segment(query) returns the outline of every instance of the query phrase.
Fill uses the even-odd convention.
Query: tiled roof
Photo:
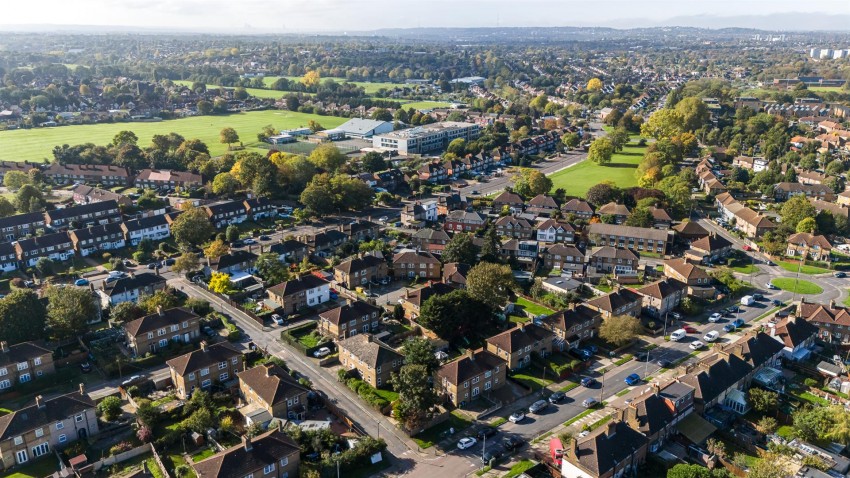
[[[513,328],[488,338],[485,342],[492,344],[505,351],[512,353],[525,347],[533,345],[553,336],[551,331],[532,323],[530,324],[520,324]]]
[[[674,279],[664,279],[645,286],[637,290],[637,293],[655,298],[659,300],[672,295],[687,288],[687,285]]]
[[[359,319],[364,316],[371,316],[372,313],[377,313],[376,317],[380,317],[382,309],[366,302],[358,300],[320,313],[319,317],[328,321],[336,325]]]
[[[182,375],[223,362],[226,362],[235,357],[242,356],[241,352],[228,342],[224,341],[211,345],[201,344],[201,348],[190,352],[167,361],[166,364],[170,367],[174,369],[177,374]]]
[[[464,355],[444,365],[437,371],[437,375],[448,380],[448,382],[456,385],[485,372],[492,370],[496,367],[506,367],[507,363],[495,355],[484,350],[479,350],[469,355]]]
[[[329,282],[312,274],[306,274],[298,278],[287,281],[269,288],[268,291],[273,293],[278,296],[283,297],[329,284]]]
[[[403,251],[398,253],[393,256],[393,263],[416,263],[414,264],[427,263],[438,264],[441,262],[432,254],[425,251],[417,251],[409,250],[407,251]]]
[[[54,424],[76,414],[95,407],[95,403],[86,393],[74,392],[68,394],[45,400],[40,407],[34,404],[0,417],[0,441],[4,441],[13,437],[21,435],[33,429]]]
[[[444,230],[440,229],[424,228],[417,231],[412,237],[416,239],[432,241],[449,241],[450,239],[448,234]]]
[[[816,235],[809,233],[796,233],[789,236],[787,240],[787,244],[800,245],[811,247],[818,246],[823,249],[828,250],[832,249],[832,246],[826,237],[822,235]]]
[[[631,213],[628,207],[624,205],[613,202],[610,202],[598,208],[597,213],[600,215],[604,215],[608,214],[613,215],[627,216]]]
[[[590,234],[599,234],[613,236],[619,236],[643,239],[651,239],[665,242],[669,240],[668,232],[664,230],[628,226],[612,224],[596,223],[589,225],[588,230]]]
[[[523,205],[525,201],[517,194],[512,192],[504,191],[494,198],[492,202],[495,204],[500,204]]]
[[[639,256],[633,251],[631,249],[608,246],[600,246],[592,249],[590,257],[595,258],[615,259],[630,260],[634,261],[639,259]]]
[[[568,331],[575,326],[586,322],[590,320],[596,321],[601,319],[599,312],[582,304],[580,304],[572,309],[567,309],[556,312],[542,319],[541,321],[554,329]]]
[[[296,460],[301,449],[287,434],[275,429],[250,439],[250,450],[243,444],[236,445],[207,459],[191,464],[199,478],[242,478],[253,472],[261,471],[266,465],[279,464],[282,458],[295,455]]]
[[[617,309],[637,303],[641,302],[641,296],[635,292],[629,289],[622,289],[597,298],[596,298],[587,302],[589,304],[597,307],[610,313],[614,313]]]
[[[175,324],[179,324],[190,319],[198,318],[199,316],[190,310],[181,307],[164,310],[160,313],[151,314],[124,324],[124,328],[130,336],[135,336]]]
[[[354,335],[338,342],[338,347],[347,351],[357,358],[362,362],[375,369],[383,364],[399,360],[403,360],[403,356],[390,347],[368,333]]]
[[[285,401],[290,398],[310,391],[300,384],[282,368],[275,364],[262,364],[254,367],[245,371],[237,373],[237,377],[241,380],[257,394],[267,405],[272,406]]]
[[[694,241],[690,245],[691,249],[695,249],[701,251],[709,252],[721,250],[732,246],[732,243],[721,236],[716,234],[711,234]]]
[[[378,266],[382,263],[385,263],[384,259],[368,254],[361,257],[354,257],[334,266],[334,269],[338,270],[347,274],[351,274],[352,272],[359,271],[369,268]]]
[[[803,301],[799,306],[799,315],[806,320],[814,324],[835,324],[850,327],[850,311],[846,308],[841,306],[816,304]]]
[[[528,203],[529,206],[536,207],[548,208],[557,209],[557,204],[555,200],[551,197],[546,195],[540,194],[531,199]]]
[[[103,291],[106,295],[112,297],[123,293],[127,291],[131,291],[160,284],[164,285],[166,281],[164,277],[148,272],[143,272],[130,276],[120,278],[112,282],[104,284]]]
[[[48,221],[56,221],[62,219],[72,218],[87,214],[93,214],[101,212],[105,212],[118,209],[118,203],[114,200],[107,200],[105,201],[97,202],[47,211],[45,215]]]
[[[404,300],[416,306],[421,306],[429,298],[433,296],[447,294],[456,290],[454,287],[446,284],[437,282],[416,290],[410,291]]]
[[[593,213],[594,211],[592,206],[586,201],[579,199],[572,199],[562,206],[562,209],[567,212]]]
[[[647,444],[647,438],[639,432],[634,430],[622,422],[617,421],[601,427],[594,433],[584,439],[579,438],[575,446],[576,460],[581,467],[589,471],[591,475],[596,476],[604,475],[612,469],[619,463],[627,459],[638,450]]]
[[[43,347],[34,342],[24,342],[9,346],[7,350],[0,353],[0,366],[18,363],[25,362],[34,358],[42,356],[46,354],[52,354],[53,351]]]
[[[664,264],[675,271],[687,280],[700,279],[709,279],[710,277],[703,269],[686,261],[685,259],[679,258],[664,260]]]
[[[786,347],[793,349],[818,333],[818,328],[806,320],[795,316],[790,316],[775,325],[773,337],[781,341]]]
[[[688,236],[705,236],[710,233],[704,228],[696,221],[687,221],[674,226],[671,228],[681,235]]]

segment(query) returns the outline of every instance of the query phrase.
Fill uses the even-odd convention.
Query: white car
[[[525,414],[522,412],[520,412],[519,411],[514,413],[509,416],[509,421],[513,423],[517,423],[521,421],[525,418]]]
[[[471,447],[477,443],[477,439],[473,437],[465,437],[460,439],[457,445],[457,448],[461,450],[467,449]]]
[[[581,438],[585,437],[590,434],[590,430],[584,430],[578,435],[580,439]]]
[[[693,341],[695,342],[691,342],[689,346],[692,350],[698,350],[704,347],[704,343],[700,341]]]
[[[711,331],[704,335],[703,340],[708,343],[711,343],[715,341],[719,338],[719,333],[716,331]]]
[[[722,315],[719,313],[714,313],[709,316],[708,321],[712,323],[715,323],[721,320],[722,319]]]
[[[278,325],[284,325],[285,323],[284,319],[278,314],[272,314],[271,319]]]
[[[384,223],[385,223],[390,219],[386,216],[382,216],[379,218],[379,222]]]
[[[322,347],[315,351],[314,350],[313,356],[316,358],[322,358],[328,355],[330,355],[331,351],[328,347]]]

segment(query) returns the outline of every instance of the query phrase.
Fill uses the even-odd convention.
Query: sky
[[[89,25],[178,29],[182,30],[243,33],[249,31],[279,33],[368,31],[383,28],[441,27],[548,26],[597,26],[634,27],[684,23],[698,26],[700,17],[738,17],[797,13],[837,15],[850,15],[850,0],[819,0],[813,3],[794,0],[609,0],[602,1],[572,0],[4,0],[0,5],[0,25]],[[731,20],[729,26],[741,26]]]

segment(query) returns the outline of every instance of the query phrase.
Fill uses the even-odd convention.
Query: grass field
[[[634,173],[647,148],[638,146],[636,142],[631,142],[620,152],[613,155],[611,163],[602,166],[590,161],[583,161],[569,168],[553,174],[549,176],[553,183],[553,190],[563,187],[568,195],[584,197],[589,188],[604,181],[609,180],[621,188],[626,188],[637,186],[637,179]]]
[[[814,294],[819,294],[823,292],[823,289],[818,285],[812,282],[800,279],[801,280],[796,280],[793,278],[776,278],[771,281],[771,283],[780,289],[805,295]],[[796,292],[795,289],[795,281],[796,283]]]
[[[287,91],[270,90],[266,89],[250,88],[246,88],[247,94],[260,98],[278,99],[288,94]],[[175,80],[174,83],[190,87],[194,82],[187,80]],[[221,88],[215,85],[207,84],[207,89]],[[233,89],[230,87],[223,87],[226,89]]]
[[[364,88],[366,94],[372,95],[382,88],[391,89],[396,87],[406,85],[403,83],[381,82],[363,82],[353,81],[353,83]],[[263,77],[264,84],[270,86],[281,77],[275,76]],[[338,83],[344,83],[349,81],[345,78],[337,77],[322,77],[320,81],[325,82],[328,78]],[[287,76],[286,78],[292,81],[299,81],[302,77],[295,77]]]
[[[745,265],[735,266],[729,267],[735,271],[744,274],[751,274],[759,271],[758,267],[751,263]]]
[[[416,102],[404,103],[403,106],[405,109],[412,108],[419,110],[427,110],[437,108],[443,108],[450,107],[452,103],[437,101],[420,101]]]
[[[523,310],[530,313],[535,316],[542,315],[549,315],[554,314],[553,310],[549,308],[532,302],[524,298],[521,297],[517,299],[516,304],[522,307]]]
[[[818,92],[849,92],[842,87],[819,86],[818,86],[809,86],[807,89],[811,91]]]
[[[217,116],[203,116],[156,122],[107,123],[94,125],[77,125],[48,128],[23,129],[0,132],[0,160],[19,161],[40,161],[44,158],[53,159],[52,150],[55,145],[68,144],[72,145],[90,142],[101,145],[110,143],[115,134],[123,130],[133,130],[139,138],[139,146],[148,146],[153,135],[175,132],[187,138],[198,138],[205,142],[213,156],[223,154],[228,148],[219,142],[219,132],[225,127],[234,127],[245,144],[256,143],[256,135],[264,126],[269,124],[278,129],[287,129],[307,126],[308,120],[315,120],[326,128],[333,128],[345,122],[347,118],[314,115],[287,111],[268,110]]]
[[[796,273],[798,271],[798,267],[800,267],[799,272],[803,274],[812,275],[832,272],[831,270],[824,268],[806,265],[803,265],[801,268],[797,263],[793,262],[781,261],[777,261],[777,264],[783,269],[787,271]]]

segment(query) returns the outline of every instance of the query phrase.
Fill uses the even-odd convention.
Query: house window
[[[188,380],[195,380],[195,373],[193,372],[188,375]]]
[[[225,381],[229,378],[229,374],[228,372],[224,372],[220,374],[219,379],[221,381]]]
[[[35,430],[35,436],[38,437],[42,437],[44,434],[43,428],[39,428]]]
[[[184,329],[188,328],[189,324],[188,321],[184,321],[182,325],[182,326]]]
[[[31,377],[29,373],[24,373],[19,376],[19,382],[21,383],[25,383],[30,381],[31,379]]]
[[[153,337],[153,333],[152,332],[148,332],[147,334],[147,338],[150,339],[154,338]]]
[[[14,438],[14,444],[16,445],[20,445],[23,443],[23,439],[22,436],[18,436]]]
[[[75,422],[79,422],[78,423],[83,421],[83,414],[79,414],[75,416]]]
[[[264,474],[269,474],[275,471],[275,464],[273,463],[264,467],[263,470]]]
[[[58,430],[60,430],[64,428],[64,423],[62,422],[57,422],[55,425],[55,429]]]
[[[34,365],[41,365],[42,362],[41,357],[36,357],[34,360]]]
[[[169,344],[168,343],[167,339],[161,339],[159,342],[159,346],[161,347],[165,347]]]
[[[211,381],[210,379],[206,379],[201,383],[201,387],[204,388],[206,388],[210,386],[211,385]]]
[[[200,375],[203,376],[201,377],[209,375],[209,368],[205,368],[200,371]]]
[[[26,362],[22,362],[17,364],[17,370],[19,371],[26,370],[28,367],[28,363]]]
[[[8,374],[8,372],[7,368],[3,367],[5,368],[0,368],[0,376],[4,376]]]
[[[283,467],[288,465],[288,457],[285,457],[280,460],[280,466]]]
[[[221,370],[227,368],[227,361],[223,361],[218,364],[218,369]]]
[[[11,387],[11,383],[10,380],[3,380],[1,381],[0,382],[0,390],[5,389]]]
[[[234,357],[232,360],[232,364],[235,365],[239,364],[238,363],[238,357]]]
[[[21,450],[16,453],[16,460],[18,464],[22,464],[28,461],[28,455],[26,450]]]
[[[59,434],[58,441],[60,443],[64,443],[67,441],[67,437],[66,434],[61,434],[60,436]]]

